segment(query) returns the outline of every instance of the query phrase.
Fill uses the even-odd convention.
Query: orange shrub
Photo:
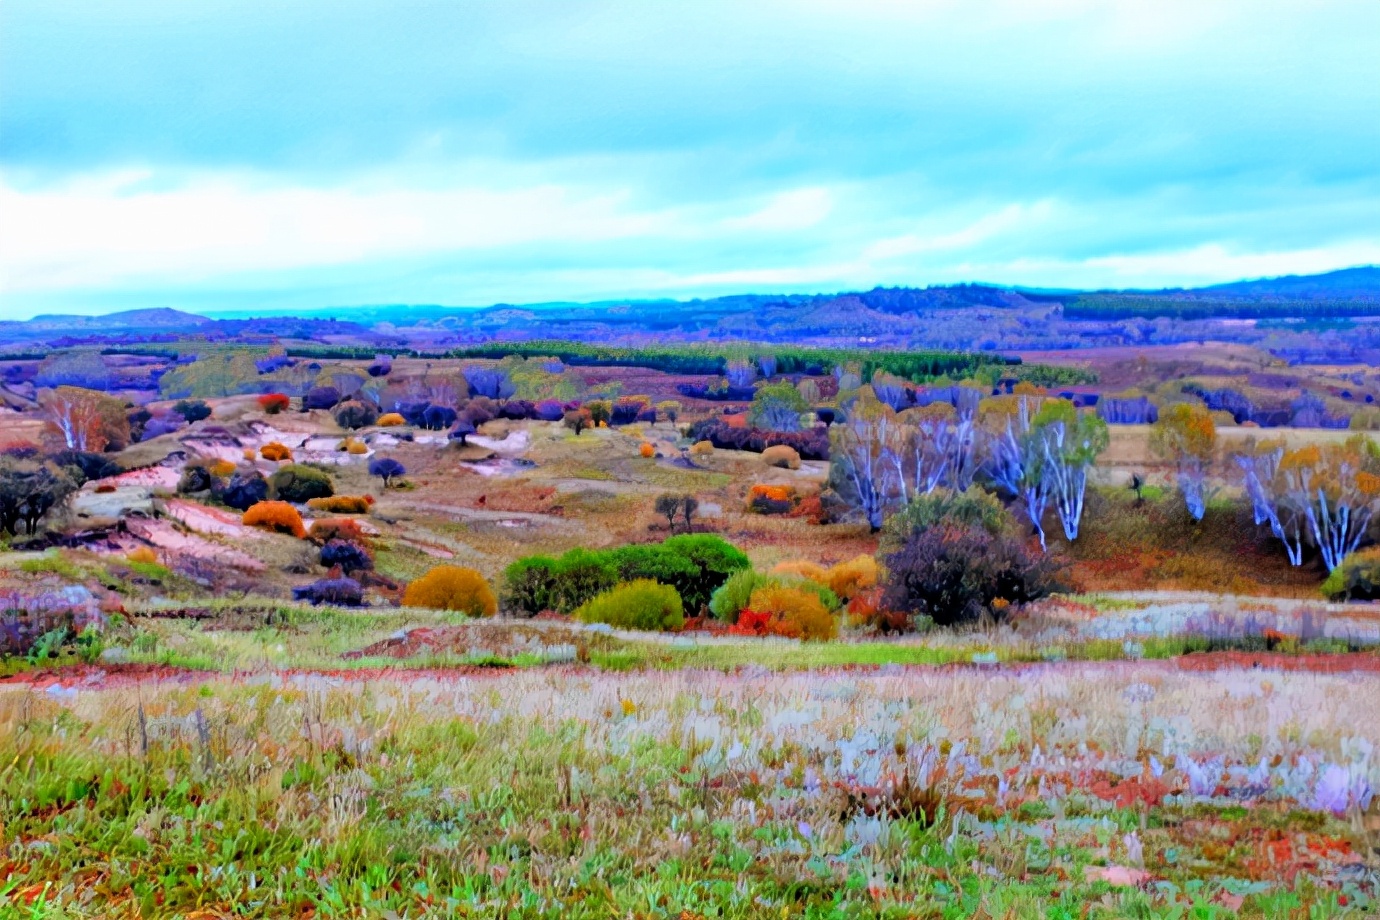
[[[758,484],[751,487],[747,499],[746,506],[748,511],[761,514],[786,514],[794,510],[798,497],[797,491],[793,485],[778,485]]]
[[[703,440],[695,443],[689,449],[689,453],[693,456],[705,456],[712,455],[715,449],[711,441]]]
[[[256,458],[256,452],[251,448],[244,448],[242,453],[245,460],[252,463]]]
[[[369,449],[367,445],[361,441],[355,439],[347,448],[348,452],[353,455],[362,455],[368,453]]]
[[[650,442],[644,442],[640,445],[639,452],[642,458],[651,458],[655,456],[655,448]]]
[[[808,523],[817,525],[825,522],[826,514],[820,494],[811,494],[801,499],[797,504],[791,516],[805,519]]]
[[[257,402],[261,409],[267,414],[277,414],[287,410],[290,405],[290,398],[284,394],[278,393],[271,393],[259,396]]]
[[[260,453],[264,459],[277,462],[290,460],[294,459],[291,449],[279,442],[270,442],[261,448]]]
[[[322,511],[335,514],[369,514],[373,501],[372,496],[352,496],[340,495],[336,496],[312,498],[307,501],[307,506],[313,510]]]
[[[822,566],[806,560],[786,560],[776,565],[772,570],[773,574],[799,577],[827,586],[829,582],[829,575],[827,570]]]
[[[233,475],[236,469],[236,465],[228,460],[221,459],[214,462],[209,468],[210,473],[219,478],[225,478]]]
[[[364,531],[357,520],[350,518],[324,518],[313,522],[308,536],[313,543],[324,544],[333,539],[356,543],[365,546],[369,546],[369,537]]]
[[[287,502],[275,501],[261,501],[251,506],[243,515],[242,523],[247,526],[255,526],[275,532],[289,534],[300,539],[307,535],[300,513]]]
[[[474,570],[457,566],[443,565],[432,569],[423,576],[409,584],[403,595],[403,605],[407,606],[460,611],[472,616],[493,616],[497,611],[497,600],[492,590],[481,574]]]
[[[817,595],[809,591],[776,585],[766,585],[753,592],[749,600],[748,609],[760,615],[768,615],[780,622],[773,624],[773,631],[781,635],[793,635],[806,640],[827,640],[837,636],[838,624],[835,618],[824,606]]]
[[[134,563],[151,564],[158,562],[158,556],[152,548],[145,546],[141,546],[136,548],[127,554],[126,559],[130,562]]]
[[[869,589],[876,585],[878,580],[878,568],[875,558],[864,554],[830,568],[827,573],[827,586],[841,599],[847,601],[862,591]]]
[[[392,427],[404,425],[407,422],[401,414],[394,412],[382,414],[376,421],[377,426],[382,427]]]

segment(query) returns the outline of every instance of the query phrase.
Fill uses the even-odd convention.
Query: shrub
[[[308,585],[292,588],[293,600],[305,601],[314,605],[327,604],[342,606],[361,606],[363,602],[363,590],[360,582],[352,578],[321,579]]]
[[[290,406],[290,400],[287,395],[280,393],[272,393],[259,396],[257,401],[259,406],[266,414],[273,415],[287,410]]]
[[[458,415],[455,409],[444,406],[431,405],[422,412],[421,426],[429,430],[442,430],[448,428],[457,421]]]
[[[749,568],[736,571],[718,588],[714,591],[709,602],[709,609],[717,619],[731,624],[737,622],[740,613],[748,607],[752,593],[759,588],[779,581]]]
[[[678,592],[692,590],[700,574],[699,566],[675,550],[668,548],[663,544],[641,544],[621,547],[607,553],[607,558],[615,565],[620,581],[651,580],[677,588]]]
[[[708,456],[713,454],[714,450],[714,446],[709,440],[701,440],[693,444],[689,449],[689,453],[693,456]]]
[[[263,459],[275,462],[288,461],[293,460],[293,455],[291,449],[279,442],[268,442],[260,449],[260,453]]]
[[[568,551],[556,560],[555,573],[555,609],[563,613],[570,613],[594,597],[614,586],[619,580],[616,566],[603,554],[581,548],[576,548]]]
[[[339,539],[327,540],[320,550],[320,564],[327,568],[339,567],[346,575],[356,571],[373,570],[374,560],[367,547],[355,542]]]
[[[1374,600],[1380,597],[1380,547],[1371,547],[1346,555],[1337,567],[1333,569],[1321,586],[1322,593],[1333,601]]]
[[[351,400],[340,405],[335,410],[334,417],[337,424],[342,428],[354,430],[374,425],[378,417],[376,410],[372,407],[360,402]]]
[[[346,447],[347,452],[353,455],[363,455],[368,453],[369,449],[367,445],[363,442],[355,439],[350,439]]]
[[[985,613],[1001,619],[1011,605],[1033,601],[1059,588],[1057,564],[1042,554],[1030,550],[1025,543],[1005,534],[995,534],[981,525],[964,525],[951,519],[910,534],[898,549],[886,556],[886,576],[882,601],[885,608],[907,614],[928,616],[939,626],[978,621]]]
[[[503,606],[506,611],[525,614],[531,616],[556,607],[558,603],[557,574],[557,560],[548,556],[532,556],[516,560],[507,567],[504,574]]]
[[[307,506],[314,510],[337,514],[368,514],[374,502],[372,496],[355,496],[340,495],[334,496],[314,498],[307,501]]]
[[[834,613],[840,610],[843,604],[839,597],[826,585],[811,579],[802,578],[798,579],[787,579],[783,581],[786,586],[805,591],[816,596],[820,602],[829,612]]]
[[[750,561],[743,552],[720,537],[710,534],[686,534],[669,538],[662,545],[686,557],[699,568],[699,576],[681,595],[686,606],[693,611],[698,611],[708,603],[713,592],[735,572],[750,567]]]
[[[682,600],[674,588],[648,579],[641,579],[618,586],[602,593],[584,604],[574,614],[580,621],[604,623],[620,628],[646,630],[678,630],[683,626],[684,618]]]
[[[244,525],[257,527],[275,532],[288,534],[300,539],[307,535],[299,512],[285,501],[261,501],[246,510],[241,521]]]
[[[182,471],[177,487],[177,493],[182,494],[189,494],[210,491],[215,480],[210,471],[204,463],[195,461],[187,464]]]
[[[369,538],[356,519],[349,518],[324,518],[313,522],[308,536],[312,542],[322,545],[333,540],[343,540],[365,546],[369,546]]]
[[[747,609],[759,615],[769,615],[774,622],[774,631],[778,634],[809,640],[826,640],[837,636],[838,622],[815,593],[799,588],[776,585],[765,585],[752,592]]]
[[[653,458],[656,452],[654,446],[648,442],[643,442],[639,448],[639,453],[642,458]]]
[[[828,572],[823,566],[804,560],[786,560],[773,567],[773,574],[802,578],[822,584],[828,584]]]
[[[333,486],[330,475],[315,468],[298,464],[287,464],[275,471],[269,481],[272,494],[278,500],[304,504],[314,498],[330,497],[333,493]]]
[[[320,386],[309,389],[303,399],[303,408],[307,410],[329,410],[336,406],[341,400],[341,394],[337,388],[330,386]]]
[[[267,498],[269,489],[267,480],[256,470],[234,472],[226,484],[219,490],[218,497],[226,506],[243,512],[255,504],[263,501]]]
[[[201,400],[180,400],[173,407],[173,412],[182,416],[189,424],[211,417],[212,411],[207,403]]]
[[[493,616],[497,611],[497,600],[488,584],[480,573],[472,569],[457,566],[443,565],[434,568],[408,585],[403,596],[403,604],[408,606],[459,611],[471,616]]]
[[[378,418],[376,424],[380,427],[394,427],[406,424],[406,421],[402,415],[396,412],[390,412],[382,415]]]
[[[872,588],[877,584],[879,573],[875,558],[867,555],[859,555],[853,559],[836,565],[829,569],[827,583],[831,590],[840,598],[846,601]]]
[[[136,548],[127,554],[126,558],[128,562],[139,564],[158,564],[158,557],[156,553],[152,548],[145,546],[141,546]]]
[[[209,469],[213,476],[220,478],[226,478],[234,474],[236,470],[236,465],[228,460],[220,459],[215,461],[210,465]]]
[[[755,484],[749,491],[746,506],[749,512],[767,515],[788,514],[795,510],[798,499],[798,494],[794,486],[784,485]]]
[[[884,552],[896,551],[912,533],[942,524],[956,525],[961,527],[978,526],[994,535],[1011,530],[1012,520],[1010,514],[996,497],[981,489],[971,488],[963,492],[940,489],[913,499],[886,520],[882,528],[881,543]]]
[[[778,444],[766,448],[762,451],[761,460],[768,466],[793,470],[799,470],[801,463],[800,453],[793,448],[784,444]]]

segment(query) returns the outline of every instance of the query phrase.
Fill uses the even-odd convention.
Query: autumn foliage
[[[257,402],[261,409],[267,414],[271,415],[280,413],[287,410],[290,405],[290,401],[289,397],[281,393],[270,393],[259,396]]]
[[[838,621],[825,607],[817,595],[809,591],[790,587],[768,584],[754,591],[751,596],[748,607],[740,613],[733,630],[741,634],[774,635],[811,640],[829,640],[837,635]]]
[[[263,501],[251,506],[244,514],[242,520],[243,525],[257,527],[279,533],[288,534],[300,539],[307,535],[300,513],[288,503],[279,501]]]
[[[432,569],[423,576],[409,584],[403,595],[403,605],[408,606],[459,611],[471,616],[494,616],[497,611],[497,600],[492,590],[481,574],[472,569],[456,566],[442,565]]]
[[[307,506],[313,510],[337,514],[369,514],[375,499],[370,495],[356,496],[340,495],[334,496],[313,498],[307,501]]]
[[[376,423],[378,427],[394,427],[406,424],[405,418],[401,414],[394,412],[382,414],[378,419]]]
[[[285,445],[279,442],[270,442],[262,447],[260,451],[261,456],[266,460],[275,462],[288,461],[293,460],[293,455],[291,449]]]

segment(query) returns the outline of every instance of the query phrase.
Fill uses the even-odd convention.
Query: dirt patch
[[[401,633],[356,651],[341,656],[349,661],[367,657],[387,657],[401,659],[442,655],[475,658],[489,657],[510,658],[525,654],[534,654],[547,658],[567,658],[573,656],[573,644],[577,638],[576,633],[522,624],[487,624],[420,628]]]

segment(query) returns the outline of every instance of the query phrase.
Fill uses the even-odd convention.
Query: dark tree
[[[656,498],[654,507],[657,513],[667,518],[670,530],[675,530],[676,519],[681,512],[683,501],[682,496],[670,494],[662,494]]]
[[[180,400],[173,406],[173,412],[181,416],[188,423],[193,423],[211,417],[212,411],[208,404],[201,400]]]
[[[476,433],[475,425],[466,417],[461,416],[456,422],[449,434],[449,439],[457,442],[462,446],[466,446],[468,437]]]
[[[406,468],[398,461],[391,458],[378,457],[370,461],[368,469],[370,475],[381,477],[385,489],[390,488],[394,480],[406,475]]]

